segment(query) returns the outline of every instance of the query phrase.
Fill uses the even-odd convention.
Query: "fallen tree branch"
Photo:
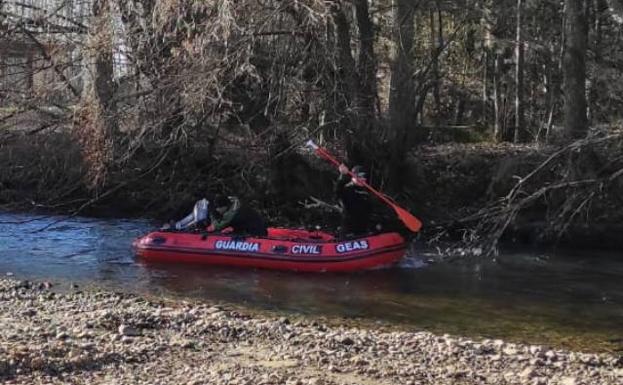
[[[310,203],[307,201],[298,202],[306,209],[315,209],[319,208],[340,213],[343,211],[341,207],[337,205],[333,205],[329,203],[323,201],[315,197],[311,196],[310,197],[310,198],[313,203]]]
[[[547,208],[543,213],[546,226],[542,233],[543,236],[552,235],[559,238],[566,234],[573,222],[585,211],[590,219],[589,207],[596,198],[604,195],[623,174],[623,160],[617,151],[611,151],[619,147],[623,141],[623,131],[597,133],[569,144],[556,151],[523,177],[516,177],[517,181],[506,195],[486,207],[471,215],[454,221],[451,226],[464,225],[475,222],[478,235],[473,243],[477,243],[485,249],[488,255],[496,253],[499,241],[509,227],[515,223],[520,213],[538,202],[542,202]],[[589,154],[600,154],[599,164],[592,164],[581,156],[582,152]]]

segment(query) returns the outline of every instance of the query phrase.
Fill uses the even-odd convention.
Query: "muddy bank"
[[[0,209],[30,210],[112,217],[143,217],[167,220],[185,215],[197,199],[210,192],[220,191],[238,195],[265,214],[273,224],[299,226],[322,226],[333,230],[339,221],[337,212],[321,207],[310,208],[304,206],[311,196],[333,204],[332,185],[337,173],[332,167],[303,150],[278,142],[266,148],[248,147],[243,151],[202,146],[172,149],[161,159],[162,151],[144,149],[125,163],[117,165],[108,179],[107,187],[97,191],[89,190],[84,183],[85,170],[80,152],[70,137],[60,132],[43,135],[17,137],[5,143],[0,150]],[[520,175],[526,175],[551,154],[554,148],[506,144],[453,144],[434,146],[422,146],[412,150],[404,174],[404,186],[400,194],[394,194],[397,200],[425,222],[423,239],[436,239],[440,232],[450,230],[446,235],[450,241],[461,239],[476,223],[463,220],[506,195]],[[505,238],[508,242],[531,245],[550,245],[558,243],[564,246],[619,249],[623,246],[620,234],[623,217],[623,202],[614,190],[591,202],[590,215],[579,215],[563,237],[544,231],[548,226],[548,202],[541,200],[523,209],[510,226]],[[377,218],[385,217],[386,227],[396,227],[391,210],[379,206]],[[384,187],[386,181],[372,170],[371,184]]]
[[[54,292],[51,284],[1,279],[0,286],[2,330],[0,334],[0,381],[9,384],[73,383],[78,384],[122,383],[241,384],[426,384],[483,383],[512,384],[619,384],[623,379],[623,360],[615,355],[572,352],[534,345],[515,344],[499,340],[475,340],[426,332],[404,332],[343,326],[302,319],[295,321],[249,314],[217,305],[148,299],[133,295],[112,293],[99,290]]]

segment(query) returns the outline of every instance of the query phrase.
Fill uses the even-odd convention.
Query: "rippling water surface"
[[[601,252],[554,253],[515,252],[503,255],[494,262],[488,259],[471,260],[444,264],[425,264],[425,253],[410,255],[397,267],[351,274],[306,274],[205,266],[147,265],[134,257],[131,247],[132,240],[154,228],[155,224],[138,220],[75,218],[59,221],[63,218],[0,213],[0,273],[26,279],[43,279],[109,287],[118,290],[222,301],[268,310],[384,321],[443,333],[511,339],[536,343],[548,343],[591,350],[623,350],[623,256]]]

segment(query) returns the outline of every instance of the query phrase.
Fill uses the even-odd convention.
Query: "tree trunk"
[[[599,71],[605,64],[604,60],[607,56],[604,49],[604,32],[607,31],[606,25],[610,24],[605,20],[609,17],[609,7],[606,0],[596,0],[590,4],[593,6],[591,14],[592,18],[591,22],[593,33],[589,32],[589,36],[593,35],[593,40],[590,44],[593,52],[593,61],[594,65],[597,70],[593,72],[592,77],[589,81],[590,89],[588,94],[589,124],[593,124],[595,122],[599,123],[603,121],[602,110],[600,104],[600,96],[605,87],[605,82]]]
[[[483,10],[481,24],[482,22],[484,31],[483,42],[484,69],[483,80],[483,115],[485,115],[485,122],[488,121],[489,108],[488,104],[490,92],[493,104],[493,128],[492,139],[497,142],[502,141],[504,136],[503,129],[503,119],[502,108],[504,77],[504,60],[503,49],[499,43],[497,33],[501,33],[498,27],[500,15],[499,7],[494,0],[482,0],[481,5]],[[489,76],[491,79],[491,84],[490,91],[487,84]]]
[[[435,127],[439,127],[441,115],[441,107],[440,88],[441,82],[439,64],[439,56],[443,46],[443,22],[441,12],[438,1],[436,1],[436,11],[431,8],[429,12],[431,39],[431,56],[432,64],[431,68],[433,79],[433,92],[434,106],[433,119]],[[437,14],[437,20],[434,19]]]
[[[392,56],[392,74],[390,82],[389,112],[393,133],[395,148],[400,151],[405,143],[406,136],[414,120],[415,87],[413,79],[413,53],[415,12],[412,2],[408,0],[395,0],[393,35],[394,46]]]
[[[347,93],[346,96],[350,109],[356,98],[357,84],[355,69],[355,61],[352,54],[351,47],[351,41],[350,24],[343,11],[340,6],[334,6],[333,14],[336,25],[339,73],[344,81]]]
[[[561,35],[558,54],[556,58],[555,67],[550,73],[553,80],[556,79],[552,83],[552,104],[549,112],[547,129],[546,134],[546,142],[549,143],[550,141],[552,129],[554,126],[554,120],[556,116],[556,111],[557,103],[563,91],[563,85],[564,79],[562,79],[564,60],[566,40],[565,30],[566,20],[564,16],[566,12],[566,4],[562,3],[562,12],[563,16],[561,19]],[[552,61],[555,50],[555,45],[552,41],[550,51],[552,55]],[[563,111],[564,109],[564,102],[563,104]]]
[[[488,104],[489,96],[488,80],[489,72],[488,66],[489,58],[489,50],[485,47],[483,50],[481,62],[483,63],[482,86],[482,112],[481,121],[483,126],[486,127],[489,121],[489,108]]]
[[[554,83],[554,68],[553,70],[554,63],[552,58],[554,50],[554,47],[552,43],[550,50],[547,54],[547,60],[543,66],[545,93],[545,112],[546,114],[544,120],[541,124],[541,128],[545,128],[545,134],[543,139],[547,142],[549,138],[549,134],[552,126],[555,107],[555,98],[554,94],[556,90]],[[538,142],[542,139],[541,135],[538,135],[537,140]]]
[[[336,71],[328,70],[322,71],[324,87],[323,111],[320,118],[320,124],[323,128],[320,135],[329,135],[335,139],[340,127],[340,116],[346,108],[346,105],[338,90],[338,86],[340,82],[340,78]],[[326,63],[336,63],[336,49],[335,26],[329,18],[326,22]]]
[[[358,59],[356,63],[351,46],[351,26],[344,6],[337,3],[331,4],[331,10],[335,24],[337,38],[336,39],[338,77],[341,84],[342,96],[346,101],[346,114],[342,126],[351,132],[345,136],[349,160],[353,163],[365,163],[369,157],[369,146],[373,126],[376,119],[375,107],[377,98],[376,59],[374,51],[374,27],[370,18],[367,0],[355,0],[354,9],[359,35],[359,54]]]
[[[360,105],[361,111],[360,115],[362,123],[367,126],[371,123],[376,116],[375,111],[375,107],[377,96],[376,73],[377,73],[376,58],[374,51],[374,27],[370,18],[368,6],[368,0],[355,0],[356,15],[359,32],[359,37],[360,43],[358,69],[360,88]]]
[[[84,92],[96,97],[103,110],[107,111],[111,109],[110,101],[112,100],[114,90],[113,77],[113,68],[112,26],[110,16],[110,10],[108,0],[95,0],[92,5],[93,23],[89,36],[88,51],[85,56],[87,61]]]
[[[516,88],[515,97],[515,118],[514,141],[516,143],[525,142],[527,139],[527,128],[525,124],[524,102],[523,92],[524,94],[524,46],[522,20],[523,0],[517,0],[517,8],[516,13],[517,17],[516,34],[515,58],[516,62],[515,81]]]
[[[353,132],[357,131],[357,117],[358,83],[356,70],[356,65],[351,48],[351,32],[350,23],[346,16],[344,10],[340,4],[334,3],[331,8],[336,28],[336,47],[338,51],[338,59],[337,63],[338,73],[341,85],[342,93],[341,97],[345,99],[346,109],[341,120],[341,125],[346,134],[345,134],[347,150],[350,160],[353,161],[354,154],[354,141],[352,139],[353,134],[348,134],[348,131]]]
[[[378,97],[377,92],[377,72],[376,57],[374,51],[374,41],[375,37],[373,24],[371,20],[368,5],[368,0],[356,0],[354,1],[359,37],[359,51],[356,80],[358,81],[357,85],[356,112],[356,135],[358,139],[350,149],[350,156],[355,163],[367,163],[371,153],[374,141],[372,137],[372,130],[377,116],[375,112],[376,101]]]
[[[588,40],[588,30],[583,0],[565,0],[565,28],[564,32],[566,36],[563,71],[564,85],[564,115],[566,136],[571,139],[579,138],[586,135],[588,128],[586,90],[586,55]]]
[[[493,85],[494,118],[494,125],[493,140],[498,142],[503,140],[503,118],[501,110],[502,110],[501,106],[502,102],[501,76],[502,58],[501,54],[496,53],[494,60]]]
[[[459,126],[463,124],[464,116],[465,112],[466,96],[462,91],[458,91],[456,94],[456,100],[457,100],[455,108],[454,125]]]
[[[392,172],[392,183],[397,184],[399,180],[398,169],[402,166],[407,147],[407,138],[410,130],[414,130],[415,118],[415,86],[413,78],[413,49],[415,25],[415,9],[412,0],[395,0],[393,11],[393,32],[392,73],[390,83],[389,111],[391,126],[391,159],[389,167]]]
[[[113,36],[109,0],[95,0],[92,4],[91,13],[92,17],[89,27],[89,33],[86,46],[83,50],[83,59],[85,63],[83,71],[83,86],[81,98],[81,106],[76,121],[77,132],[82,146],[82,150],[85,162],[88,166],[87,182],[89,186],[97,192],[106,182],[109,167],[113,159],[113,145],[116,126],[113,98],[114,89],[113,76],[113,57],[112,42]]]

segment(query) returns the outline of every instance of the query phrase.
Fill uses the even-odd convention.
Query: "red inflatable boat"
[[[151,233],[135,241],[134,245],[137,255],[146,261],[184,263],[196,263],[313,272],[356,271],[395,263],[404,256],[407,242],[397,233],[384,233],[355,239],[339,240],[332,235],[324,232],[274,228],[270,228],[266,237],[243,237],[221,233],[211,234],[160,231]]]

